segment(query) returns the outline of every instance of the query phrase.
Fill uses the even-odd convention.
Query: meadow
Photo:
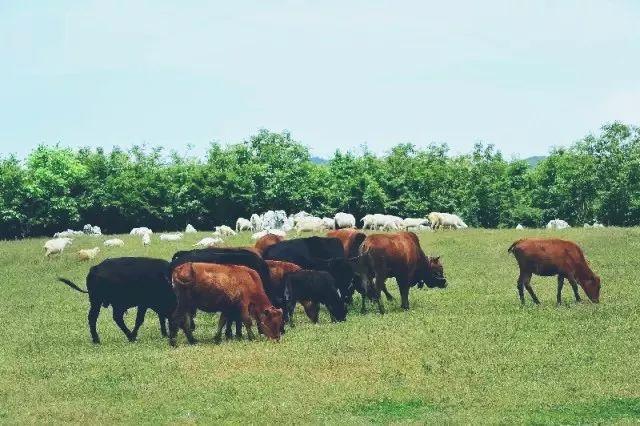
[[[449,284],[445,290],[411,289],[411,310],[401,311],[397,286],[390,282],[388,286],[397,299],[385,303],[388,313],[381,317],[370,304],[368,313],[361,315],[358,295],[345,323],[331,323],[325,310],[316,326],[298,311],[296,328],[287,332],[280,343],[265,341],[224,341],[219,345],[212,344],[215,316],[198,313],[197,345],[189,347],[181,333],[176,349],[160,336],[156,315],[149,311],[136,343],[129,343],[111,319],[111,310],[102,310],[98,325],[102,345],[91,344],[86,319],[88,299],[54,279],[61,275],[83,286],[88,267],[108,257],[135,255],[168,258],[178,249],[185,249],[209,233],[187,234],[182,242],[160,242],[156,234],[151,247],[143,247],[138,237],[122,236],[126,247],[109,249],[102,246],[102,238],[80,237],[59,257],[45,260],[42,247],[45,238],[0,242],[0,423],[325,423],[354,424],[408,422],[488,423],[557,423],[640,422],[640,293],[637,287],[640,276],[640,228],[611,228],[556,231],[474,230],[419,233],[422,246],[428,254],[441,254]],[[534,307],[529,297],[522,308],[516,294],[517,265],[506,249],[515,239],[532,235],[558,235],[579,242],[602,281],[601,304],[575,303],[569,286],[565,286],[562,306],[555,305],[556,279],[534,277],[532,283],[543,305]],[[99,245],[102,253],[91,262],[78,262],[75,251]],[[226,239],[229,246],[250,244],[248,234]],[[130,309],[125,320],[132,327],[136,311]]]

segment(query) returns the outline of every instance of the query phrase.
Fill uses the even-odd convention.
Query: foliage
[[[562,218],[575,225],[598,220],[608,225],[632,225],[640,223],[640,132],[638,128],[615,122],[604,126],[599,135],[589,135],[566,149],[557,149],[533,166],[522,160],[507,160],[491,145],[477,144],[469,155],[450,156],[446,145],[430,145],[423,148],[407,143],[396,145],[385,156],[376,156],[365,147],[360,154],[338,151],[326,162],[313,161],[307,148],[286,132],[278,133],[262,130],[242,143],[225,146],[211,144],[205,159],[200,159],[138,146],[128,151],[83,148],[76,152],[67,148],[40,146],[22,162],[11,156],[0,160],[0,239],[47,234],[70,227],[76,229],[87,223],[99,225],[107,232],[123,232],[134,226],[144,225],[160,229],[180,229],[188,223],[208,228],[221,223],[233,224],[236,218],[271,209],[283,209],[289,213],[304,210],[320,215],[332,215],[338,211],[352,212],[358,219],[368,213],[380,212],[407,217],[422,217],[431,211],[457,212],[471,227],[514,227],[517,223],[536,228],[554,218]]]

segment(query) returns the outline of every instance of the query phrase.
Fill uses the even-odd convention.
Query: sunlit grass
[[[111,310],[103,310],[97,325],[103,345],[92,345],[86,323],[87,299],[54,279],[59,274],[83,285],[89,267],[108,257],[140,255],[167,258],[176,250],[187,248],[208,233],[190,234],[181,242],[159,242],[156,235],[150,247],[143,247],[138,237],[122,236],[126,247],[109,249],[92,237],[79,237],[63,255],[48,260],[43,257],[43,238],[0,243],[1,296],[0,301],[0,421],[25,423],[76,422],[224,422],[291,423],[491,422],[576,423],[640,420],[640,293],[637,286],[640,275],[640,229],[575,229],[553,233],[579,242],[603,283],[601,305],[573,303],[570,288],[565,288],[563,306],[555,307],[555,279],[534,277],[532,284],[543,304],[536,308],[530,301],[521,309],[516,293],[517,265],[505,249],[516,239],[526,235],[550,235],[548,231],[476,230],[423,233],[420,237],[426,252],[441,255],[450,284],[446,290],[411,290],[411,311],[400,311],[396,284],[388,285],[397,300],[385,302],[389,312],[381,317],[371,305],[366,316],[354,307],[345,323],[332,324],[324,311],[317,326],[298,313],[297,326],[280,343],[235,341],[212,344],[215,317],[200,312],[196,334],[201,344],[190,347],[181,335],[178,348],[172,349],[160,335],[156,315],[149,312],[136,343],[130,344],[111,319]],[[100,244],[102,252],[93,262],[78,262],[74,252]],[[228,239],[228,246],[249,244],[248,234]],[[136,313],[132,309],[125,319],[131,326]]]

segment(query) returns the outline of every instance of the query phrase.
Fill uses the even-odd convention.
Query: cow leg
[[[529,275],[525,277],[524,283],[523,283],[525,288],[532,298],[534,303],[536,304],[540,304],[540,301],[539,301],[530,284],[531,278],[531,274],[529,274]]]
[[[361,303],[361,314],[365,314],[366,312],[366,295],[367,294],[363,293],[361,295],[362,302]]]
[[[410,286],[403,280],[398,283],[399,284],[399,288],[401,299],[401,308],[405,310],[409,310],[409,301],[408,297],[409,291]]]
[[[245,326],[246,327],[248,340],[254,340],[255,338],[255,334],[253,333],[252,326],[253,325],[251,317],[249,313],[248,308],[247,306],[242,306],[240,314],[242,322]],[[259,330],[259,325],[258,328]]]
[[[318,323],[319,319],[319,307],[318,303],[310,301],[306,301],[302,303],[306,314],[312,323]]]
[[[139,306],[137,310],[136,318],[136,322],[135,323],[134,328],[131,333],[134,341],[135,340],[136,340],[139,328],[141,327],[144,321],[145,316],[147,309],[147,307]]]
[[[234,320],[228,320],[227,322],[226,320],[225,334],[225,338],[228,340],[233,338],[233,333],[232,329]],[[222,318],[223,314],[221,314],[220,321],[222,321]]]
[[[386,283],[383,283],[383,287],[382,290],[384,293],[388,301],[392,301],[394,299],[392,295],[391,295],[386,287]]]
[[[88,314],[88,321],[93,343],[98,344],[100,343],[100,339],[96,328],[97,320],[100,312],[101,304],[98,302],[91,302],[90,308]]]
[[[371,299],[377,303],[380,314],[384,314],[385,310],[383,304],[381,300],[381,290],[385,285],[386,276],[381,273],[376,273],[375,280],[375,284],[371,290]]]
[[[222,338],[222,331],[225,327],[226,325],[228,330],[229,328],[229,322],[228,322],[225,314],[221,313],[219,318],[218,327],[217,331],[213,338],[214,342],[214,343],[218,344],[221,342]]]
[[[576,302],[581,302],[581,298],[579,294],[578,285],[574,277],[567,277],[571,285],[575,298]]]
[[[191,323],[191,319],[192,317],[187,312],[183,317],[182,328],[185,335],[189,344],[192,345],[197,343],[197,340],[194,338],[193,333],[193,328]]]
[[[158,315],[159,319],[160,326],[160,330],[163,337],[167,337],[167,332],[166,325],[167,317],[166,317],[163,315]]]
[[[135,338],[125,324],[123,316],[124,316],[125,310],[119,307],[113,306],[113,319],[122,331],[125,334],[129,341],[135,341]]]
[[[525,301],[524,296],[524,288],[525,282],[530,280],[531,278],[531,274],[528,274],[521,272],[517,282],[517,289],[520,300],[522,305],[524,305]]]
[[[562,300],[561,294],[564,282],[564,277],[562,274],[558,274],[557,296],[557,303],[558,307],[560,304],[561,306]]]
[[[241,320],[237,319],[236,319],[235,323],[236,327],[236,338],[237,340],[241,340],[243,336],[242,334],[242,330],[243,324]]]

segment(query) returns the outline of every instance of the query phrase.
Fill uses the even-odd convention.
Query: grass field
[[[381,317],[371,305],[366,316],[353,308],[345,323],[331,324],[324,310],[319,325],[313,325],[299,312],[296,328],[286,334],[280,344],[261,340],[212,344],[214,316],[198,314],[197,346],[188,346],[182,333],[174,350],[161,338],[155,313],[148,313],[137,343],[128,343],[111,318],[111,311],[103,309],[98,324],[102,345],[91,344],[86,321],[88,299],[55,280],[60,275],[82,284],[90,266],[108,257],[135,255],[169,258],[176,249],[186,248],[206,234],[188,235],[179,243],[159,242],[156,236],[151,247],[143,248],[138,238],[124,236],[125,248],[106,249],[93,237],[80,237],[62,257],[46,260],[43,256],[43,238],[0,243],[0,316],[0,421],[4,423],[193,423],[389,423],[394,422],[513,423],[583,423],[640,421],[640,256],[640,229],[557,230],[554,234],[579,242],[602,281],[601,304],[574,304],[569,286],[564,286],[564,306],[555,307],[555,278],[534,277],[532,284],[543,304],[537,308],[529,301],[522,309],[516,295],[517,265],[506,250],[512,241],[526,235],[551,235],[543,230],[472,230],[420,234],[425,252],[441,254],[450,286],[446,290],[410,290],[411,311],[400,311],[397,285],[388,285],[397,300],[386,302],[388,313]],[[95,246],[97,241],[103,250],[94,262],[77,262],[75,251]],[[228,245],[248,244],[248,235],[229,239]],[[131,328],[136,312],[130,309],[125,319]]]

